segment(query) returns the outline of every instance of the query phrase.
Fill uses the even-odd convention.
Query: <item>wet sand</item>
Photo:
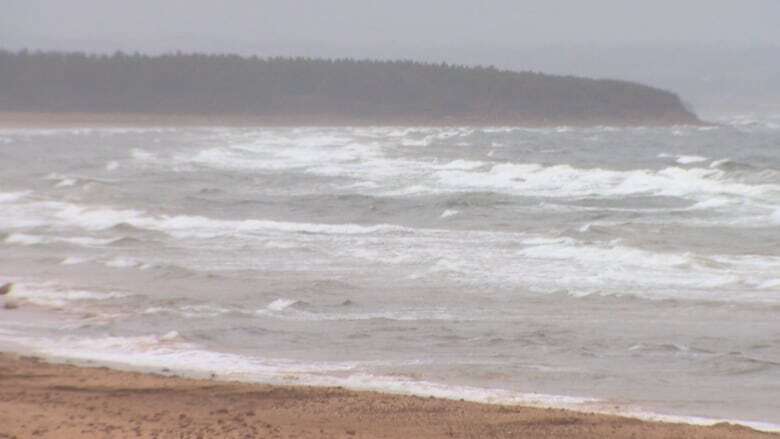
[[[34,357],[0,354],[0,438],[359,438],[643,438],[651,439],[662,438],[780,438],[780,435],[758,432],[742,427],[723,424],[711,427],[654,423],[619,417],[576,413],[563,410],[501,406],[428,398],[350,391],[339,388],[291,387],[191,379],[61,364],[50,364]]]

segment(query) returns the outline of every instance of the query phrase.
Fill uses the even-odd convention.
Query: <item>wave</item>
[[[615,261],[622,265],[652,266],[657,267],[663,266],[668,267],[673,267],[688,263],[690,259],[690,255],[683,255],[664,253],[656,253],[616,244],[598,245],[583,244],[571,238],[550,239],[546,238],[540,239],[527,239],[522,242],[529,246],[520,250],[518,254],[531,258],[544,259],[573,260],[593,262]]]
[[[460,212],[457,210],[452,209],[448,209],[444,211],[443,211],[439,218],[442,218],[443,219],[455,216],[459,214]]]
[[[702,156],[692,155],[679,155],[677,156],[666,153],[661,153],[657,156],[660,158],[674,158],[676,163],[684,165],[703,162],[710,160],[707,158]]]
[[[689,252],[654,251],[628,246],[617,240],[602,241],[580,240],[569,237],[551,237],[516,234],[469,234],[453,231],[451,235],[418,237],[421,244],[410,248],[402,243],[385,242],[385,249],[378,251],[360,246],[334,254],[338,258],[360,258],[393,270],[394,276],[400,271],[408,281],[440,284],[444,282],[476,288],[510,288],[545,295],[563,291],[574,297],[606,296],[635,297],[652,300],[674,299],[695,301],[776,303],[778,298],[768,283],[780,267],[780,258],[771,256],[701,255]]]
[[[60,188],[73,187],[77,185],[85,185],[95,183],[108,185],[118,183],[114,180],[104,179],[92,177],[76,176],[54,173],[50,173],[44,177],[44,180],[55,181],[54,188]]]
[[[309,362],[243,355],[207,350],[189,341],[174,330],[161,335],[145,335],[130,337],[106,337],[90,338],[66,337],[55,340],[35,338],[19,334],[12,338],[24,340],[27,346],[46,356],[92,361],[110,365],[122,365],[155,370],[166,368],[175,373],[201,378],[216,376],[221,379],[274,384],[297,384],[332,387],[338,386],[353,390],[370,391],[468,401],[490,404],[513,405],[563,409],[626,416],[653,421],[709,425],[725,422],[743,425],[763,431],[780,431],[780,425],[768,423],[652,413],[630,405],[590,397],[520,392],[506,389],[456,385],[411,378],[401,375],[388,375],[373,373],[372,369],[376,364],[369,362]]]
[[[544,164],[456,158],[445,161],[431,157],[412,157],[408,154],[399,154],[398,139],[439,139],[452,141],[451,137],[473,135],[475,129],[407,130],[343,130],[312,129],[283,131],[275,130],[251,132],[249,139],[227,140],[228,145],[207,148],[198,151],[175,154],[167,160],[141,153],[139,158],[167,163],[174,169],[182,164],[193,164],[212,168],[244,171],[283,172],[346,179],[337,186],[341,191],[370,193],[376,197],[434,195],[458,192],[493,192],[518,196],[565,198],[598,197],[615,198],[629,196],[666,196],[686,198],[698,202],[712,195],[755,198],[761,201],[778,203],[780,188],[777,178],[753,178],[745,168],[736,174],[727,161],[715,160],[708,166],[690,166],[714,160],[703,156],[662,154],[681,166],[672,166],[661,169],[635,169],[625,170],[577,167],[569,164],[548,165]],[[382,132],[391,133],[400,137],[381,138],[377,135]]]
[[[291,233],[344,235],[391,234],[415,233],[415,229],[391,224],[360,225],[356,224],[329,224],[279,221],[258,219],[219,219],[193,215],[150,215],[142,210],[80,205],[56,201],[35,201],[17,204],[3,213],[6,227],[17,228],[56,226],[76,227],[87,231],[104,231],[111,230],[126,233],[133,233],[141,231],[153,231],[162,232],[177,238],[209,238],[241,235]],[[107,245],[122,238],[109,239],[48,237],[18,234],[5,239],[21,243],[34,243],[56,241],[68,242],[85,245]],[[6,197],[8,203],[23,200],[25,195],[17,194]]]
[[[127,294],[118,292],[100,292],[88,290],[74,289],[70,289],[51,284],[37,284],[17,283],[11,294],[12,298],[21,300],[28,303],[44,307],[57,308],[67,308],[71,303],[78,302],[103,301],[107,300],[118,299],[127,297]]]
[[[186,240],[249,238],[267,240],[268,247],[303,248],[300,235],[325,235],[318,251],[333,260],[362,264],[369,263],[380,269],[398,267],[406,278],[427,281],[446,281],[476,286],[523,287],[535,292],[547,293],[563,289],[578,297],[596,294],[631,294],[648,298],[681,298],[695,300],[742,301],[773,301],[773,288],[766,287],[770,271],[780,269],[780,262],[771,256],[733,257],[679,253],[659,252],[627,246],[617,241],[582,241],[569,237],[538,237],[549,241],[533,241],[533,236],[517,233],[453,231],[417,228],[386,224],[371,225],[300,223],[253,219],[229,220],[187,215],[150,215],[140,210],[91,207],[59,202],[32,202],[26,208],[36,226],[46,225],[57,231],[66,226],[91,231],[116,231],[120,228],[137,231],[163,233],[186,244]],[[112,245],[118,238],[108,239],[84,237],[47,237],[17,233],[5,237],[6,241],[26,245],[33,245],[51,240],[90,246]],[[111,260],[107,264],[116,268],[154,268],[154,264],[146,261]],[[351,239],[349,247],[338,243],[337,236]],[[198,267],[198,269],[216,269],[220,264]],[[409,246],[410,237],[420,245]],[[605,268],[604,261],[615,261]],[[13,209],[13,214],[26,211]],[[376,245],[381,236],[381,247]]]
[[[69,256],[65,258],[59,263],[62,265],[75,265],[84,263],[89,262],[89,259],[77,256]]]
[[[764,197],[770,196],[777,197],[780,192],[780,185],[774,184],[752,185],[729,179],[723,170],[707,168],[688,168],[670,167],[655,171],[646,169],[622,171],[594,168],[590,169],[576,168],[569,165],[544,166],[539,164],[520,164],[506,163],[493,165],[487,172],[451,171],[439,171],[435,174],[441,187],[462,190],[487,190],[517,194],[555,197],[612,196],[644,195],[684,197],[706,195],[724,195]]]
[[[19,233],[12,233],[5,238],[4,242],[11,244],[26,245],[30,246],[35,245],[55,243],[66,243],[86,247],[96,247],[108,245],[116,241],[116,239],[105,239],[83,236],[66,237],[62,236],[38,235]]]
[[[458,159],[459,160],[454,160],[441,165],[433,165],[432,168],[438,170],[472,170],[483,167],[487,164],[481,161],[473,161]]]
[[[235,220],[227,220],[188,215],[171,215],[151,216],[140,210],[91,207],[62,203],[45,203],[43,207],[49,207],[54,218],[65,224],[95,231],[107,230],[124,224],[140,229],[164,232],[177,238],[212,238],[222,236],[232,236],[257,233],[278,233],[282,232],[295,233],[349,235],[396,233],[413,233],[414,229],[397,225],[383,224],[372,225],[301,223],[255,219]]]
[[[354,165],[359,161],[365,162],[381,157],[380,147],[376,142],[361,143],[354,137],[322,131],[293,130],[288,136],[272,131],[264,131],[253,133],[251,142],[243,141],[226,146],[204,149],[193,155],[189,153],[173,156],[173,163],[195,164],[223,169],[266,170],[273,171],[304,168],[313,173],[321,173],[326,175],[331,172],[334,165]]]
[[[104,266],[114,269],[130,269],[146,271],[150,273],[157,279],[180,279],[198,277],[211,277],[213,275],[207,271],[200,271],[196,269],[174,264],[143,260],[134,257],[122,256],[116,256],[114,257],[100,261]],[[94,261],[95,259],[80,260],[76,258],[74,263]]]
[[[780,130],[780,115],[776,114],[738,114],[720,118],[720,122],[724,123],[734,128],[744,131],[761,131],[765,130],[772,131]]]
[[[0,203],[12,203],[20,200],[30,195],[32,191],[20,191],[18,192],[0,192]]]
[[[708,210],[721,208],[737,204],[741,201],[740,200],[721,197],[715,197],[696,203],[688,208],[690,210]]]
[[[66,337],[60,341],[35,340],[31,343],[39,352],[45,355],[156,369],[168,368],[176,372],[197,376],[209,376],[214,373],[223,379],[279,384],[292,382],[323,386],[341,386],[356,390],[373,390],[391,393],[421,395],[452,399],[465,399],[475,402],[569,408],[599,402],[593,398],[535,393],[523,393],[506,390],[449,385],[394,376],[376,375],[365,370],[376,362],[306,362],[284,359],[265,358],[205,350],[196,344],[189,342],[176,331],[171,331],[163,335],[150,335],[130,337],[110,337],[88,338]]]
[[[134,258],[126,257],[116,257],[103,262],[107,267],[116,268],[132,268],[147,269],[152,266],[141,261]]]
[[[346,321],[379,320],[410,321],[435,320],[460,321],[475,320],[476,316],[460,316],[452,314],[443,308],[423,309],[415,308],[389,311],[357,312],[346,312],[345,308],[350,308],[344,303],[353,304],[347,300],[337,307],[329,307],[315,308],[306,302],[292,299],[281,298],[271,302],[264,308],[255,311],[255,316],[276,318],[286,320],[317,321]]]
[[[769,256],[743,255],[699,255],[689,252],[682,253],[654,252],[622,245],[617,241],[597,243],[581,242],[568,238],[544,240],[527,240],[523,243],[530,245],[517,252],[527,258],[521,262],[529,266],[528,272],[521,274],[538,287],[566,289],[571,296],[586,297],[593,294],[600,295],[633,296],[651,300],[666,299],[727,302],[777,302],[778,297],[769,291],[761,293],[761,289],[769,290],[776,288],[772,282],[772,273],[780,269],[780,258]],[[554,280],[544,278],[554,276]]]
[[[164,306],[154,306],[144,309],[140,314],[149,315],[159,314],[170,315],[174,315],[185,318],[198,319],[207,319],[219,317],[228,314],[242,314],[241,310],[226,307],[215,304],[191,304],[178,307]]]
[[[274,301],[267,305],[266,309],[270,311],[282,311],[294,305],[302,305],[306,303],[297,300],[287,299],[281,298],[283,299],[278,299]]]
[[[149,240],[142,240],[137,238],[131,237],[119,237],[121,238],[116,238],[111,241],[107,244],[113,247],[131,247],[138,246],[145,243],[149,243]],[[115,230],[115,227],[110,228]]]
[[[692,156],[682,155],[677,158],[676,162],[680,164],[688,164],[704,162],[708,160],[706,157],[698,156]]]
[[[716,160],[710,163],[709,168],[715,168],[720,169],[724,171],[730,172],[741,171],[755,171],[756,167],[750,164],[746,163],[739,162],[729,158],[724,159]]]
[[[32,235],[26,234],[16,233],[14,234],[9,234],[3,241],[9,244],[32,245],[40,244],[46,242],[45,237],[41,236]]]
[[[714,352],[695,348],[684,344],[644,343],[639,343],[628,348],[629,351],[645,354],[688,354],[692,355],[707,354],[712,354]]]
[[[73,178],[63,178],[58,181],[58,183],[54,186],[60,188],[64,187],[68,187],[75,186],[77,182],[77,179]]]

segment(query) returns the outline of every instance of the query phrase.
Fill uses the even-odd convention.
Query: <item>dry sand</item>
[[[723,425],[708,427],[654,423],[619,417],[575,413],[562,410],[499,406],[447,400],[350,391],[339,388],[289,387],[190,379],[60,364],[50,364],[33,357],[0,354],[0,438],[357,438],[589,438],[598,439],[621,438],[780,438],[780,435],[756,432],[742,427]]]

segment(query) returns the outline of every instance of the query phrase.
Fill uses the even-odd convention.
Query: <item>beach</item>
[[[297,114],[275,115],[266,115],[231,113],[214,114],[126,112],[121,113],[111,112],[102,113],[88,112],[24,112],[0,111],[0,129],[49,129],[82,128],[155,127],[159,128],[186,127],[301,127],[309,126],[324,127],[374,127],[378,126],[431,127],[462,127],[464,123],[456,119],[430,119],[422,117],[412,119],[401,117],[389,117],[381,119],[360,118],[337,115],[303,115]],[[510,119],[495,120],[487,119],[470,120],[466,125],[488,127],[517,125],[519,121]],[[521,122],[522,126],[543,128],[560,126],[561,122],[530,119]],[[587,127],[593,125],[585,121],[572,120],[565,125]],[[638,124],[625,121],[615,121],[614,126],[632,127]],[[650,122],[647,126],[665,127],[670,125],[660,122]],[[715,126],[709,122],[696,121],[695,126]]]
[[[7,438],[198,438],[238,438],[257,437],[280,438],[506,438],[691,438],[771,438],[780,436],[725,424],[709,427],[645,422],[630,418],[578,413],[562,410],[479,404],[460,401],[366,392],[353,392],[342,388],[279,386],[210,380],[196,380],[158,374],[119,371],[101,367],[78,367],[73,365],[48,363],[37,357],[0,354],[0,437]]]

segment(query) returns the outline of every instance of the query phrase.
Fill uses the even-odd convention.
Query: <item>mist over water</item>
[[[628,128],[195,128],[0,130],[0,251],[1,281],[15,281],[20,310],[1,312],[0,337],[54,355],[174,369],[268,382],[332,384],[499,402],[520,402],[590,409],[780,423],[780,117],[737,117],[717,127]]]

